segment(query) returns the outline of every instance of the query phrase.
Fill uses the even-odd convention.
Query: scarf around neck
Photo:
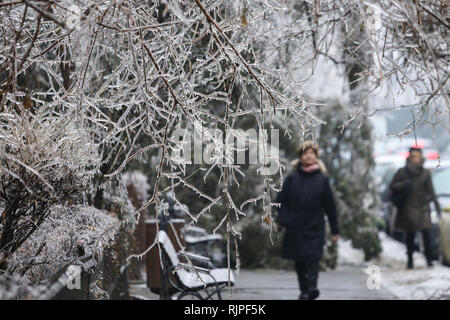
[[[302,170],[306,172],[312,172],[317,170],[320,169],[319,165],[317,163],[307,166],[305,166],[301,165]]]

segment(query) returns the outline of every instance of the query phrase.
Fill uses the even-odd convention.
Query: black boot
[[[414,267],[413,262],[413,258],[412,253],[410,254],[409,252],[408,255],[407,269],[413,269]]]
[[[299,300],[310,300],[309,295],[309,293],[307,292],[302,292],[300,296],[299,295]]]
[[[433,252],[431,244],[431,240],[432,238],[431,233],[431,229],[424,229],[423,231],[422,229],[423,240],[425,249],[424,251],[428,267],[432,267],[433,265]]]
[[[320,294],[320,291],[316,288],[312,288],[311,290],[310,288],[309,294],[309,298],[310,300],[314,300],[318,298]]]
[[[306,272],[306,265],[305,261],[300,260],[295,262],[295,265],[297,273],[300,291],[301,293],[299,297],[299,300],[309,300],[308,290],[307,285],[307,279],[305,278]]]
[[[317,288],[314,288],[310,289],[301,293],[300,297],[299,295],[299,300],[314,300],[318,298],[320,294],[320,290],[317,289]]]
[[[314,300],[319,296],[320,292],[317,288],[317,284],[319,269],[319,261],[307,261],[305,264],[305,271],[303,281],[304,279],[304,289],[302,289],[302,294],[300,297],[301,299]]]

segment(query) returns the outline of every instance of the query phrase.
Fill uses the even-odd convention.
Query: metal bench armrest
[[[205,273],[210,274],[210,269],[205,268],[193,265],[192,267],[197,271],[201,273]],[[180,263],[177,267],[173,268],[175,270],[179,268],[182,268],[190,271],[192,270],[188,264],[184,263]]]
[[[200,265],[198,266],[201,267],[210,269],[214,269],[215,267],[216,266],[212,263],[210,258],[201,255],[195,254],[189,252],[181,253],[183,252],[178,252],[177,256],[183,257],[187,256],[191,261],[196,262]]]
[[[184,258],[185,254],[189,259],[194,260],[205,262],[209,262],[212,260],[208,257],[196,254],[190,252],[186,252],[184,253],[180,251],[179,253],[178,251],[178,256],[183,256]]]

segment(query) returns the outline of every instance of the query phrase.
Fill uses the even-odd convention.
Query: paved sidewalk
[[[299,291],[296,273],[292,271],[264,270],[252,271],[245,270],[241,271],[231,297],[230,298],[228,290],[224,295],[224,299],[228,299],[239,300],[243,299],[256,300],[293,300],[298,299]],[[364,273],[364,269],[358,267],[342,266],[334,270],[320,273],[318,284],[321,293],[318,300],[375,300],[396,299],[387,289],[374,290],[369,290],[366,285],[367,277]]]
[[[236,281],[236,286],[232,288],[232,294],[231,297],[228,288],[223,291],[223,300],[298,300],[299,292],[297,278],[295,271],[267,270],[241,270],[239,276],[235,275]],[[336,270],[321,272],[319,276],[319,287],[321,294],[318,300],[328,299],[329,300],[374,300],[397,299],[390,292],[383,288],[379,290],[368,290],[366,284],[367,276],[364,272],[363,267],[353,266],[339,266]],[[145,284],[135,284],[130,288],[130,292],[148,299],[159,299],[159,296],[152,293],[145,287]]]

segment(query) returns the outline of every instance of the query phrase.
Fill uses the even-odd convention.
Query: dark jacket
[[[320,260],[322,257],[325,238],[325,230],[324,215],[326,212],[333,236],[339,233],[335,202],[328,178],[320,169],[312,172],[306,172],[302,170],[299,163],[294,171],[287,176],[283,184],[282,189],[277,197],[277,202],[281,203],[279,210],[278,221],[281,226],[286,227],[282,248],[282,258],[294,260]]]
[[[402,207],[398,210],[396,218],[396,228],[408,232],[413,232],[431,228],[431,219],[429,202],[434,201],[436,209],[440,214],[440,207],[435,194],[431,178],[430,171],[420,166],[412,166],[411,164],[407,164],[406,166],[398,170],[393,179],[390,186],[391,192],[397,192],[409,184],[409,192]]]

